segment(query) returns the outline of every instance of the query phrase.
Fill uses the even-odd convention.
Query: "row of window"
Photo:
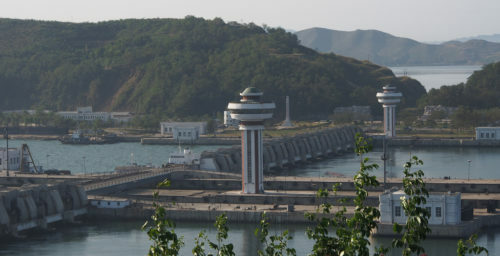
[[[401,206],[395,206],[395,210],[394,212],[396,217],[398,217],[402,216],[402,211]],[[434,213],[437,218],[441,217],[442,215],[441,207],[435,207],[435,213]],[[432,217],[433,216],[432,211],[432,207],[425,207],[428,212],[430,213],[430,217]]]
[[[10,160],[9,164],[18,164],[20,160],[20,158],[18,157],[14,157],[16,158],[10,158]],[[0,165],[2,165],[2,158],[0,158]]]
[[[494,132],[490,133],[488,132],[484,133],[486,132],[481,132],[480,134],[480,138],[495,138],[495,134]]]

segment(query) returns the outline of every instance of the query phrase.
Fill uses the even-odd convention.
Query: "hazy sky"
[[[266,24],[273,27],[279,26],[286,29],[299,30],[314,27],[322,27],[340,30],[371,29],[381,30],[398,36],[407,37],[421,41],[442,41],[461,37],[487,34],[500,33],[500,0],[311,0],[307,1],[285,0],[179,0],[15,0],[0,0],[0,18],[14,18],[82,22],[87,21],[91,22],[127,18],[180,18],[190,15],[211,19],[218,16],[226,21],[253,22],[258,25]]]

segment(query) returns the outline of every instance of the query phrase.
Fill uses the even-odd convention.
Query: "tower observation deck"
[[[391,138],[396,136],[396,131],[395,127],[396,121],[396,104],[399,103],[403,93],[395,92],[396,88],[389,85],[383,86],[383,92],[379,92],[375,95],[378,98],[378,102],[383,105],[384,113],[384,133],[386,137]]]
[[[241,133],[242,167],[242,193],[264,193],[263,182],[263,158],[262,131],[264,128],[264,120],[272,118],[272,111],[275,107],[275,104],[271,102],[267,103],[261,101],[263,93],[254,87],[248,87],[240,94],[241,98],[240,102],[229,103],[227,108],[230,112],[231,118],[240,120],[239,129]]]

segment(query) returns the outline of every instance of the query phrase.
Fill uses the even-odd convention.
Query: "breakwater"
[[[17,187],[0,186],[0,235],[12,235],[16,236],[19,232],[34,228],[47,228],[48,224],[60,221],[72,221],[77,216],[87,213],[87,197],[84,190],[80,187],[76,185],[63,183],[46,185],[44,184],[27,184]]]
[[[358,127],[350,126],[329,129],[313,133],[297,135],[293,137],[270,140],[264,141],[263,148],[263,156],[264,172],[272,168],[279,169],[285,166],[293,166],[300,163],[304,163],[310,160],[322,157],[326,157],[350,151],[354,146],[354,138],[356,133],[363,131]],[[208,170],[235,172],[241,172],[241,146],[234,146],[230,148],[219,149],[214,152],[203,152],[201,158],[201,169]]]
[[[387,139],[386,142],[388,146],[397,146],[428,147],[500,147],[500,140],[476,140],[472,138],[430,138],[408,137],[397,137],[395,138]],[[378,147],[382,147],[383,143],[383,136],[377,135],[371,136],[374,146]]]
[[[241,143],[240,138],[236,137],[200,137],[199,139],[187,142],[183,141],[182,144],[199,145],[236,145]],[[152,138],[150,137],[146,137],[140,139],[141,144],[150,145],[179,145],[179,140],[172,138],[156,137]]]

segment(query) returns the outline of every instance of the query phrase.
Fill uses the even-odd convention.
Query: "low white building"
[[[117,209],[124,208],[130,205],[130,200],[126,199],[118,199],[104,198],[102,199],[90,199],[90,205],[99,208],[104,208]]]
[[[231,118],[230,111],[224,111],[224,126],[227,127],[238,127],[240,122],[239,120]]]
[[[111,118],[111,114],[108,112],[94,112],[93,113],[91,105],[86,107],[79,107],[78,106],[77,111],[60,111],[56,113],[66,119],[71,119],[77,121],[93,121],[98,120],[107,121]]]
[[[161,122],[160,125],[160,130],[162,135],[174,135],[174,129],[177,129],[177,134],[179,131],[179,129],[184,128],[198,128],[198,132],[200,136],[201,135],[206,134],[207,122]],[[186,131],[188,130],[184,129],[182,130]]]
[[[429,224],[434,225],[453,225],[460,224],[461,220],[461,193],[449,193],[429,193],[426,204],[422,206],[428,210],[431,214],[429,220]],[[402,224],[406,224],[407,217],[401,204],[401,197],[405,197],[407,196],[403,191],[399,190],[400,191],[387,191],[379,196],[380,223],[389,224],[395,223]]]
[[[476,140],[500,140],[500,127],[477,127],[475,129],[476,133],[476,137],[475,135]]]
[[[9,156],[8,155],[9,161],[8,166],[9,170],[17,170],[20,168],[21,160],[21,149],[15,148],[9,148],[8,152]],[[0,169],[3,170],[7,170],[7,152],[6,148],[0,148]]]
[[[173,127],[173,130],[172,135],[175,140],[182,142],[192,142],[198,140],[200,135],[199,128],[200,127]]]
[[[110,118],[114,121],[120,123],[127,123],[133,118],[133,114],[129,112],[110,112],[111,117]]]

